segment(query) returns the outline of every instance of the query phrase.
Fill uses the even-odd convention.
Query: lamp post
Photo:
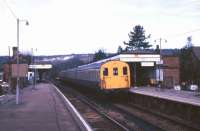
[[[34,49],[32,48],[31,47],[32,53],[32,62],[31,62],[34,66],[34,71],[33,84],[33,89],[36,89],[36,68],[35,64],[36,66],[35,55],[36,53],[34,53]],[[35,52],[37,51],[37,48],[35,48]]]
[[[19,23],[24,21],[25,23],[26,21],[26,25],[30,25],[29,24],[27,20],[23,20],[22,18],[22,20],[18,18],[17,19],[17,78],[16,93],[16,104],[19,104],[19,82],[20,78],[19,73]]]
[[[162,60],[162,55],[161,50],[162,52],[161,47],[161,46],[163,39],[166,44],[167,41],[168,40],[160,38],[156,40],[155,41],[155,42],[159,41],[159,51],[160,57],[159,70],[159,86],[161,83],[161,67],[160,67]]]

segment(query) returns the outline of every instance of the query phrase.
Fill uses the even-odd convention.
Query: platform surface
[[[79,131],[80,129],[77,124],[75,120],[74,120],[69,112],[64,105],[62,101],[58,95],[53,89],[51,84],[45,83],[40,83],[42,84],[37,84],[36,89],[37,90],[32,90],[32,87],[28,87],[22,90],[20,100],[20,104],[18,105],[15,104],[15,99],[9,101],[9,102],[2,104],[0,104],[0,130],[3,131],[67,131]]]
[[[134,93],[141,94],[154,97],[165,99],[169,100],[174,101],[185,103],[197,106],[200,106],[200,92],[183,91],[179,91],[172,89],[161,89],[153,87],[139,87],[137,88],[132,88],[131,87],[130,92]]]

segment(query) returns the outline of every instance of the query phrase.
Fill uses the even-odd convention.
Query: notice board
[[[20,64],[18,65],[19,67],[19,75],[17,69],[18,68],[17,65],[18,64],[12,64],[12,72],[11,70],[12,74],[11,72],[13,78],[14,77],[18,77],[16,76],[22,77],[26,77],[28,73],[28,64]]]

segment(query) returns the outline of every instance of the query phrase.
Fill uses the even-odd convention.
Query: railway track
[[[79,98],[70,97],[70,99],[67,95],[68,98],[72,103],[79,111],[83,116],[89,123],[94,130],[109,130],[107,129],[118,131],[128,131],[129,129],[124,126],[114,119],[109,116],[102,110],[95,105],[94,105],[87,101]]]
[[[120,131],[127,131],[131,130],[127,128],[122,124],[120,123],[116,120],[111,117],[103,111],[103,109],[94,103],[93,103],[90,101],[89,101],[83,96],[79,94],[73,90],[69,88],[64,88],[63,90],[63,87],[57,85],[64,94],[76,108],[82,115],[91,126],[94,130],[103,131],[107,130]]]
[[[146,109],[138,107],[129,102],[129,97],[125,97],[120,93],[119,95],[115,95],[111,97],[106,97],[98,92],[92,91],[87,88],[87,92],[86,90],[82,88],[76,87],[75,92],[79,91],[78,92],[85,95],[82,97],[87,97],[83,99],[91,99],[88,101],[93,101],[97,106],[97,107],[101,109],[112,118],[117,121],[129,130],[141,130],[152,131],[163,130],[178,131],[176,130],[186,131],[197,130],[195,129],[187,126],[183,124],[164,117],[158,113],[151,112]],[[127,96],[130,94],[125,94],[125,96]]]
[[[102,108],[101,110],[101,106],[100,108],[97,104],[90,101],[90,102],[85,99],[80,100],[83,102],[93,109],[98,112],[104,117],[110,121],[111,121],[117,125],[119,127],[124,130],[128,131],[129,129],[119,122],[106,113]]]
[[[165,117],[161,114],[148,111],[148,109],[141,108],[129,102],[129,97],[120,96],[118,95],[114,97],[110,97],[104,98],[102,93],[99,96],[99,92],[97,92],[93,91],[87,88],[87,91],[83,88],[76,87],[76,91],[74,92],[78,92],[82,93],[78,95],[78,96],[81,96],[82,101],[80,102],[84,103],[88,103],[93,109],[93,107],[101,112],[102,112],[118,123],[121,125],[123,130],[153,130],[151,131],[159,130],[163,130],[178,131],[176,130],[186,131],[197,130],[195,129],[187,126],[183,124],[176,121],[174,121]],[[128,96],[128,93],[124,95]],[[85,96],[81,95],[81,94],[85,94],[83,95]],[[90,101],[92,100],[93,102]]]
[[[124,113],[125,112],[120,112],[119,109],[115,109],[115,107],[109,103],[105,102],[105,103],[102,101],[109,99],[107,98],[100,98],[102,102],[98,102],[88,96],[86,97],[84,93],[84,96],[80,93],[73,89],[64,85],[57,84],[56,84],[60,89],[67,97],[77,109],[95,130],[122,130],[141,131],[145,130],[150,131],[158,131],[163,130],[157,127],[138,118],[132,116],[132,115]],[[97,94],[93,94],[94,97]],[[96,97],[99,98],[99,96]],[[64,93],[67,92],[69,93]]]

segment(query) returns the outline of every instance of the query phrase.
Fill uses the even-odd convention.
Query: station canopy
[[[121,54],[110,58],[110,60],[118,60],[126,62],[159,62],[160,60],[160,55],[158,54]]]
[[[159,54],[136,54],[130,53],[132,54],[121,54],[105,59],[95,62],[95,63],[99,63],[108,61],[113,60],[117,60],[127,62],[140,62],[142,63],[143,61],[144,65],[149,63],[154,62],[159,63],[161,58]]]
[[[140,62],[141,64],[141,66],[145,67],[145,66],[149,67],[147,66],[154,66],[154,63],[156,63],[156,65],[162,63],[161,60],[161,58],[159,54],[151,54],[153,53],[149,54],[145,53],[141,54],[135,53],[136,54],[132,53],[128,53],[130,54],[120,54],[106,59],[100,60],[96,62],[81,66],[82,67],[89,65],[99,66],[99,64],[109,61],[113,60],[117,60],[129,63]]]

